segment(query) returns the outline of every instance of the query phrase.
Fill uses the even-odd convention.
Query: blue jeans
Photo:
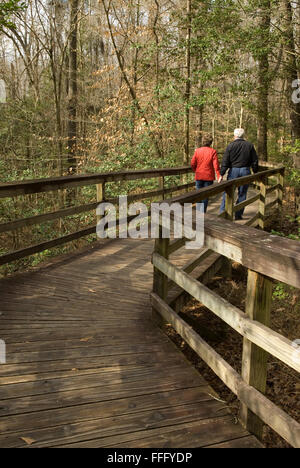
[[[197,190],[213,185],[213,181],[196,180],[196,188]],[[207,211],[208,203],[208,199],[206,199],[201,202],[204,204],[204,213],[208,212]],[[198,207],[197,205],[197,209],[199,209]]]
[[[249,167],[245,167],[241,168],[230,168],[228,176],[228,180],[230,180],[250,175],[251,171]],[[249,185],[243,185],[245,186],[240,186],[238,189],[238,195],[237,204],[241,203],[247,199],[247,196]],[[224,193],[220,209],[220,213],[223,213],[225,211],[226,199],[226,193]],[[235,213],[235,219],[237,220],[242,218],[245,209],[243,209]]]

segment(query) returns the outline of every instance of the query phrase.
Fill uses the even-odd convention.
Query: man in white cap
[[[250,175],[252,169],[254,173],[258,173],[258,157],[254,145],[244,139],[245,132],[244,129],[238,128],[240,129],[235,129],[234,134],[235,139],[227,148],[224,155],[221,168],[221,175],[223,178],[229,168],[228,180],[234,179]],[[241,203],[247,199],[247,196],[249,185],[245,185],[240,187],[239,186],[237,204]],[[244,208],[235,213],[235,220],[242,220],[243,218]],[[226,197],[226,193],[224,193],[221,205],[220,212],[221,213],[225,211]]]

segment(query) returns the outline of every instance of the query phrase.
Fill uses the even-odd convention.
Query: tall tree
[[[77,80],[78,70],[78,33],[79,11],[79,0],[70,0],[70,34],[69,57],[69,79],[68,102],[68,155],[69,153],[68,162],[68,172],[71,174],[76,172],[77,135],[77,112],[78,90],[78,84]]]
[[[192,27],[192,0],[187,0],[186,22],[187,22],[186,48],[186,66],[185,103],[185,121],[184,125],[185,141],[184,156],[183,160],[184,164],[188,164],[190,157],[190,111],[191,85],[191,49]]]
[[[268,129],[269,107],[268,103],[269,97],[270,76],[269,73],[269,60],[270,38],[271,14],[271,0],[259,0],[258,11],[259,15],[258,34],[258,49],[257,53],[258,63],[258,82],[257,105],[257,118],[258,122],[257,135],[257,148],[259,156],[262,160],[268,161]]]
[[[295,42],[295,27],[293,20],[293,11],[292,2],[289,0],[283,0],[283,34],[285,54],[285,58],[284,65],[287,84],[287,90],[286,94],[291,126],[291,133],[293,141],[300,138],[300,103],[294,102],[292,98],[292,85],[295,80],[299,79],[299,69],[297,61],[297,50]]]

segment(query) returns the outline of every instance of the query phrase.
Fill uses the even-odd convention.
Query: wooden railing
[[[65,190],[95,185],[97,189],[97,196],[95,202],[82,205],[69,207],[55,211],[15,220],[0,224],[0,233],[10,232],[47,222],[61,219],[75,215],[95,211],[100,202],[104,201],[113,203],[117,203],[117,199],[107,199],[105,189],[106,183],[152,179],[158,179],[160,189],[136,194],[129,194],[127,202],[157,198],[165,199],[167,195],[184,191],[188,191],[194,187],[194,182],[166,188],[164,178],[174,176],[183,176],[192,172],[191,167],[179,167],[181,168],[157,169],[145,170],[70,176],[36,180],[27,180],[19,182],[0,184],[0,199],[11,198],[35,194],[39,194],[61,190]],[[282,166],[266,170],[263,166],[258,174],[227,182],[191,193],[192,198],[198,195],[197,201],[220,194],[225,190],[228,194],[225,217],[232,219],[234,211],[246,206],[260,199],[260,208],[255,217],[248,222],[252,225],[259,224],[263,229],[266,210],[276,204],[282,205],[282,201],[284,174],[284,167]],[[73,233],[10,252],[0,256],[0,266],[76,240],[96,233],[96,223]],[[234,206],[233,192],[235,188],[246,183],[254,183],[259,181],[260,187],[260,194],[251,198],[242,204]],[[278,198],[270,204],[266,205],[266,196],[276,190]],[[274,177],[278,178],[276,184],[268,188],[268,178]],[[187,195],[188,202],[191,195]]]
[[[128,202],[132,202],[145,199],[151,199],[159,197],[163,198],[167,195],[182,191],[188,190],[194,187],[194,182],[166,188],[164,183],[165,177],[180,176],[191,173],[191,167],[178,167],[180,168],[155,169],[86,175],[79,175],[36,180],[27,180],[20,182],[13,182],[4,184],[0,184],[0,199],[11,198],[27,195],[51,192],[61,190],[65,190],[95,185],[97,196],[95,202],[87,204],[61,209],[56,211],[16,220],[0,224],[0,233],[10,232],[47,222],[62,219],[74,215],[91,212],[96,210],[100,202],[104,201],[112,203],[116,203],[118,199],[108,199],[106,196],[105,187],[107,183],[126,181],[132,181],[150,179],[158,179],[159,183],[159,189],[142,193],[129,195]],[[73,241],[96,233],[96,218],[95,223],[71,234],[66,235],[34,245],[11,252],[0,256],[0,266]]]
[[[294,447],[300,448],[300,424],[265,397],[267,376],[267,356],[271,354],[296,371],[300,372],[300,353],[294,347],[292,342],[270,328],[270,316],[272,297],[272,279],[300,288],[300,246],[298,242],[272,235],[251,227],[234,224],[229,220],[224,220],[212,215],[205,215],[205,247],[186,267],[178,268],[168,258],[184,243],[160,237],[156,242],[152,260],[154,267],[154,280],[151,301],[153,309],[153,319],[160,325],[164,322],[171,324],[176,331],[207,364],[240,400],[240,421],[250,431],[261,439],[264,422]],[[195,298],[244,337],[241,376],[181,318],[170,305],[169,290],[171,284],[175,284],[191,297]],[[239,263],[248,269],[248,283],[246,296],[246,314],[208,288],[201,282],[191,276],[191,272],[209,255],[220,254],[216,261],[221,267],[223,258]],[[263,221],[265,210],[261,209],[266,196],[261,197],[259,220]],[[176,199],[181,203],[188,199],[195,201],[195,196],[188,195]],[[216,270],[212,265],[211,270],[206,271],[206,281],[215,274]],[[261,180],[263,196],[265,194],[265,177],[263,174]],[[232,215],[233,211],[231,206],[227,207],[227,214]]]

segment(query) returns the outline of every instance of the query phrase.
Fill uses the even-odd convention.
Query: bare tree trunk
[[[259,156],[262,160],[267,161],[268,159],[268,121],[269,109],[268,105],[269,91],[269,49],[271,17],[271,5],[270,0],[264,0],[262,3],[260,23],[259,26],[261,38],[261,51],[259,54],[258,79],[258,93],[257,112],[258,118],[257,141],[257,148]]]
[[[157,30],[157,25],[159,17],[160,11],[160,5],[158,0],[154,0],[156,5],[156,9],[154,22],[153,27],[153,31],[155,38],[156,49],[155,64],[155,78],[156,78],[155,82],[156,88],[155,92],[157,101],[157,109],[159,112],[160,106],[160,100],[159,79],[159,70],[160,72],[159,61],[160,56],[159,47],[159,38]]]
[[[185,139],[185,143],[183,163],[188,164],[190,157],[190,108],[191,86],[191,45],[192,23],[192,0],[187,0],[187,27],[186,50],[186,78],[185,101],[185,120],[184,127]]]
[[[292,99],[292,83],[298,79],[298,70],[296,56],[296,52],[293,21],[292,4],[290,0],[283,0],[284,14],[284,20],[285,24],[284,31],[285,38],[286,58],[285,64],[287,83],[287,100],[290,118],[291,128],[291,133],[293,141],[300,138],[300,103],[294,103]]]
[[[135,105],[137,111],[143,120],[148,130],[149,135],[152,137],[153,143],[155,147],[158,158],[162,158],[162,153],[158,144],[157,139],[151,128],[149,121],[144,111],[139,102],[136,90],[130,81],[126,71],[124,61],[121,54],[120,50],[118,49],[114,34],[113,33],[112,25],[110,17],[110,9],[111,3],[110,1],[107,7],[105,0],[101,0],[105,13],[110,34],[110,35],[114,50],[115,51],[122,77],[127,86],[134,105]]]
[[[77,105],[78,95],[77,72],[78,61],[77,57],[78,53],[78,26],[79,4],[79,0],[70,0],[70,34],[69,57],[69,82],[68,105],[68,150],[69,154],[68,159],[68,172],[71,174],[76,172],[76,163],[77,141]]]

